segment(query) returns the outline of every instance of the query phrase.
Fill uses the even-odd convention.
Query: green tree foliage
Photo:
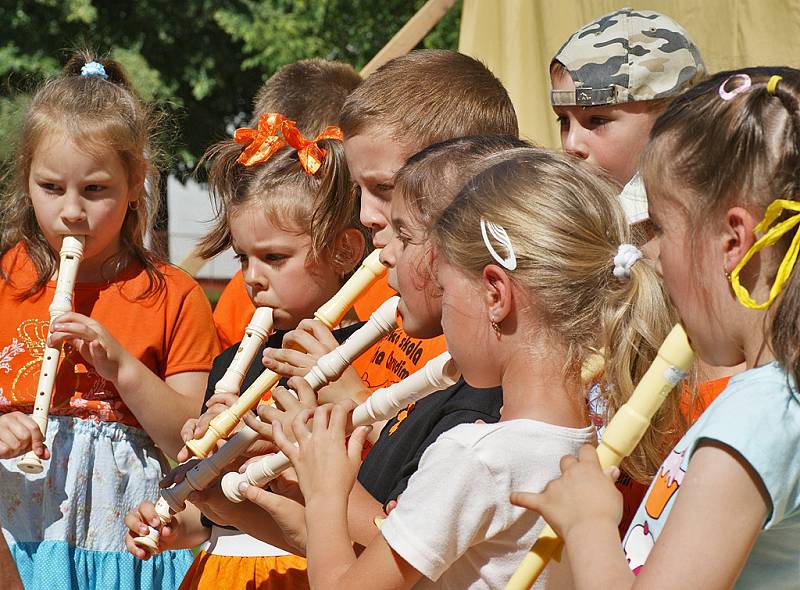
[[[0,131],[5,139],[11,137],[28,94],[42,79],[57,73],[73,48],[87,47],[110,54],[125,65],[138,91],[147,99],[159,103],[168,116],[169,149],[175,156],[172,166],[175,171],[190,170],[204,148],[250,118],[251,100],[261,83],[283,65],[303,58],[318,57],[342,60],[361,68],[423,4],[424,0],[166,0],[7,0],[0,4]],[[425,47],[457,48],[460,1],[422,42]],[[8,140],[0,142],[0,159],[6,160],[12,147]]]

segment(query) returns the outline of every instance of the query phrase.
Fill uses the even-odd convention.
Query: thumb
[[[541,513],[544,502],[543,494],[523,492],[515,492],[511,494],[510,499],[511,504],[537,512]]]
[[[252,503],[258,506],[268,512],[275,510],[279,510],[283,497],[265,490],[256,486],[250,485],[243,481],[239,486],[239,491],[244,493],[245,498]]]
[[[612,482],[616,482],[620,476],[621,473],[619,467],[615,466],[611,466],[604,469],[604,473],[611,478]]]
[[[372,429],[371,424],[366,426],[359,426],[351,434],[347,443],[347,451],[348,457],[354,466],[358,466],[361,461],[362,453],[367,436]]]

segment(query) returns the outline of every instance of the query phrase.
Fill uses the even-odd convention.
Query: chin
[[[403,321],[403,330],[410,336],[414,338],[425,339],[430,339],[442,335],[442,329],[440,324],[431,325],[427,325],[421,322],[413,321],[415,319],[401,313],[401,317]]]

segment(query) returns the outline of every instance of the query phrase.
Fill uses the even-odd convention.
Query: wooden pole
[[[420,9],[364,67],[360,72],[362,77],[366,78],[381,66],[390,60],[405,54],[413,49],[441,19],[454,4],[456,0],[429,0]]]

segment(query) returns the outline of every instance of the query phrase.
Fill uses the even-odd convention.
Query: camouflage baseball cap
[[[677,95],[698,81],[705,73],[705,66],[698,49],[683,28],[670,18],[660,13],[624,8],[601,17],[586,25],[573,34],[555,55],[552,61],[562,63],[575,82],[576,90],[551,90],[551,101],[554,106],[594,106],[655,99]]]

